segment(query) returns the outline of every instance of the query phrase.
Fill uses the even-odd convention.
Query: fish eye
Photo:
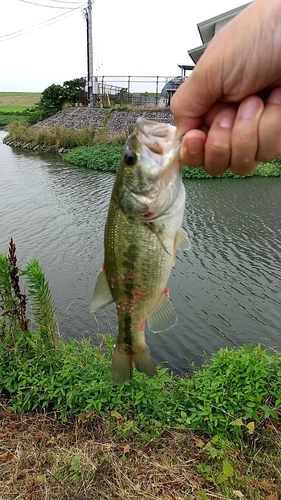
[[[127,165],[131,165],[130,166],[135,164],[137,159],[137,155],[132,151],[130,150],[126,152],[124,156],[124,160]]]

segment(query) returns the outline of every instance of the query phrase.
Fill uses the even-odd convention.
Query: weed
[[[211,435],[230,436],[234,439],[252,433],[268,419],[277,420],[281,404],[281,355],[263,350],[259,346],[252,348],[245,346],[236,350],[221,349],[206,366],[193,372],[192,376],[178,378],[164,368],[159,368],[158,377],[149,379],[136,371],[133,381],[120,387],[111,386],[110,367],[114,340],[109,338],[98,347],[93,347],[88,340],[65,342],[55,335],[56,329],[55,313],[48,283],[37,261],[32,261],[23,272],[15,268],[16,260],[11,260],[12,270],[7,265],[7,257],[1,256],[0,265],[1,291],[1,306],[6,318],[10,318],[10,327],[3,327],[3,345],[0,349],[0,366],[1,376],[0,389],[9,395],[10,407],[21,412],[38,409],[56,410],[60,418],[67,419],[69,414],[78,414],[83,418],[90,413],[108,418],[119,433],[124,436],[142,433],[157,436],[167,427],[189,428]],[[35,332],[28,332],[22,318],[25,307],[18,285],[18,280],[11,273],[23,275],[27,280],[27,298],[32,300],[37,328]],[[18,332],[16,338],[13,332],[13,324]]]
[[[118,137],[113,137],[111,138],[103,134],[99,137],[104,144],[105,145],[94,145],[90,147],[80,147],[64,155],[63,158],[66,162],[79,166],[104,171],[116,172],[120,163],[123,151],[123,146],[126,138],[122,135]],[[246,178],[255,176],[264,177],[279,177],[281,174],[281,158],[279,158],[270,163],[262,163],[253,171],[245,176],[240,176],[236,175],[230,171],[225,172],[222,176],[214,177],[209,174],[207,174],[203,168],[191,168],[183,165],[182,176],[186,179],[205,179],[228,178]]]
[[[241,436],[245,431],[252,434],[255,428],[255,423],[259,425],[265,418],[278,419],[278,412],[281,406],[281,355],[273,352],[268,352],[259,346],[252,348],[248,346],[244,346],[239,349],[220,349],[218,353],[211,358],[211,362],[201,370],[195,370],[191,377],[186,380],[182,379],[179,383],[179,391],[183,397],[183,405],[190,422],[190,427],[212,435],[217,433],[224,436]]]
[[[25,497],[49,500],[94,497],[104,499],[122,498],[129,500],[159,498],[170,500],[172,487],[174,500],[206,498],[247,498],[253,500],[276,499],[281,487],[280,461],[281,353],[245,346],[235,350],[221,349],[202,369],[193,369],[189,376],[177,377],[163,368],[159,368],[158,377],[149,379],[137,371],[132,382],[116,387],[111,384],[110,370],[113,348],[113,339],[107,336],[98,347],[87,340],[66,342],[55,333],[56,326],[55,313],[47,280],[38,262],[32,261],[23,272],[18,268],[14,244],[11,240],[8,258],[0,254],[0,274],[1,342],[0,346],[1,442],[4,452],[0,454],[2,478],[5,496],[25,493]],[[31,332],[25,314],[27,301],[32,303],[37,328]],[[20,275],[27,280],[26,298],[20,289]],[[53,411],[53,418],[45,413]]]
[[[21,123],[17,121],[10,124],[8,128],[10,138],[28,143],[34,146],[44,146],[48,148],[60,149],[58,148],[70,149],[82,144],[83,145],[88,145],[93,144],[95,137],[95,133],[94,129],[90,127],[77,130],[68,129],[56,125],[54,129],[51,130],[43,128],[30,128],[27,123]],[[27,120],[34,118],[32,113]]]
[[[124,147],[122,144],[114,143],[109,144],[97,144],[93,146],[89,147],[82,147],[78,148],[63,156],[64,160],[75,165],[97,170],[103,171],[116,172],[116,165],[119,165],[121,157],[123,152]]]

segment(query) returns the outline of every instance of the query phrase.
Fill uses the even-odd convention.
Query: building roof
[[[194,62],[196,64],[205,50],[208,44],[214,36],[216,31],[216,25],[221,22],[225,21],[229,21],[242,11],[245,7],[252,2],[248,2],[248,3],[236,8],[216,16],[207,20],[201,22],[197,24],[197,26],[203,45],[197,47],[192,49],[188,50],[188,54]]]
[[[188,65],[182,64],[178,64],[178,67],[184,70],[192,70],[194,69],[194,65]]]
[[[250,2],[248,3],[236,8],[199,23],[197,25],[202,42],[205,44],[211,41],[215,33],[215,27],[218,22],[228,20],[229,22],[233,18],[245,8]]]
[[[188,51],[188,53],[191,58],[195,64],[196,64],[202,55],[208,45],[208,43],[206,43],[204,44],[199,46]]]

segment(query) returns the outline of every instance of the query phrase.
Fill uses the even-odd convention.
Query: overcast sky
[[[197,23],[244,4],[247,0],[166,0],[94,0],[93,12],[94,73],[101,75],[146,75],[175,76],[181,74],[177,64],[193,64],[186,51],[202,44],[197,28]],[[66,80],[87,75],[86,23],[81,10],[87,5],[80,0],[66,2],[66,0],[29,0],[29,2],[56,7],[50,8],[34,5],[18,0],[0,0],[0,91],[41,91],[53,83],[61,84]],[[52,20],[49,26],[28,32],[24,31],[10,37],[5,35],[42,23],[62,14],[67,16]],[[68,11],[76,7],[68,18]],[[57,7],[70,7],[65,10]]]

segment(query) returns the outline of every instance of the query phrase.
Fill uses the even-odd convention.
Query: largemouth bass
[[[168,124],[154,122],[138,118],[135,129],[127,139],[122,160],[118,170],[112,192],[104,234],[104,265],[98,278],[90,308],[93,313],[113,302],[117,303],[118,335],[112,366],[112,379],[114,384],[121,384],[131,379],[133,375],[133,367],[151,377],[157,373],[145,339],[145,325],[153,332],[167,330],[176,324],[177,316],[170,300],[167,284],[175,260],[176,248],[189,248],[188,234],[181,228],[185,204],[185,191],[181,176],[181,165],[179,160],[180,140],[175,138],[175,127]]]

